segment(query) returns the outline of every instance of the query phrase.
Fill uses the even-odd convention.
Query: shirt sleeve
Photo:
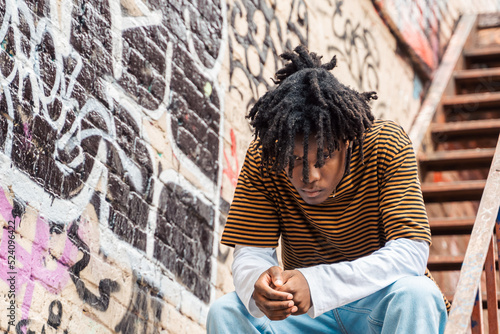
[[[424,275],[429,251],[429,246],[427,242],[407,239],[398,239],[387,243],[384,247],[368,256],[352,261],[348,261],[332,264],[320,265],[299,269],[306,279],[310,290],[312,306],[307,315],[315,318],[323,313],[370,295],[391,284],[402,277]],[[262,273],[270,267],[278,265],[275,248],[259,248],[236,245],[233,264],[232,268],[236,293],[251,315],[255,317],[261,317],[265,314],[258,309],[252,297],[255,282]]]
[[[261,163],[261,151],[260,146],[256,140],[249,146],[243,166],[239,176],[233,200],[231,204],[228,216],[221,240],[221,243],[233,247],[237,244],[258,247],[264,247],[273,248],[277,247],[280,234],[280,230],[279,219],[273,199],[272,195],[268,188],[273,186],[271,178],[263,173]]]
[[[379,137],[378,166],[379,190],[380,188],[379,204],[386,240],[393,240],[401,238],[424,240],[431,244],[431,238],[429,225],[418,177],[417,163],[413,147],[409,138],[400,126],[390,122],[387,126],[390,131],[386,131]]]
[[[261,274],[272,266],[278,266],[278,262],[275,248],[260,248],[236,245],[234,253],[234,259],[232,267],[234,285],[236,293],[251,315],[258,318],[264,316],[264,313],[256,306],[255,301],[252,297],[255,283]]]
[[[428,242],[406,239],[399,239],[387,242],[384,247],[365,257],[352,261],[347,261],[334,264],[328,264],[299,269],[306,279],[310,290],[312,306],[307,315],[314,318],[326,312],[368,296],[393,283],[398,279],[409,276],[419,276],[425,273],[429,250]]]

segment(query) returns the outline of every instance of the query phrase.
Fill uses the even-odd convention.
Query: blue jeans
[[[405,277],[371,295],[323,314],[313,319],[306,314],[295,316],[290,316],[286,319],[281,321],[271,321],[267,317],[257,318],[250,315],[234,291],[217,300],[210,308],[207,320],[207,333],[211,334],[222,333],[242,333],[246,334],[257,333],[273,334],[278,333],[335,333],[350,334],[381,333],[424,334],[443,333],[447,318],[446,307],[441,293],[434,282],[424,276]]]

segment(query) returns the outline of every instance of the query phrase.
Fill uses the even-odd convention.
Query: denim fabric
[[[403,278],[371,295],[323,314],[313,319],[306,314],[298,316],[291,316],[281,321],[271,321],[267,317],[257,318],[251,316],[234,291],[217,300],[211,307],[207,319],[207,333],[211,334],[222,333],[241,333],[245,334],[260,333],[272,334],[285,333],[336,333],[349,334],[382,333],[421,334],[443,333],[447,318],[447,312],[442,295],[435,283],[425,276],[416,276]]]

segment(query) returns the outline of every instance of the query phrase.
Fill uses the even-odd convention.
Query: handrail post
[[[488,332],[497,334],[499,333],[498,326],[498,306],[497,289],[495,261],[495,251],[494,247],[495,243],[495,237],[496,236],[492,235],[486,258],[485,265],[486,284],[487,296],[486,300],[487,302],[488,328]]]
[[[471,316],[471,330],[472,334],[483,334],[484,332],[483,319],[482,304],[481,287],[480,283],[479,283],[473,308]]]
[[[445,330],[445,334],[455,334],[466,333],[468,327],[476,294],[480,281],[487,252],[495,225],[500,205],[500,138],[499,138],[482,197],[461,270],[460,277],[454,297],[447,325]]]

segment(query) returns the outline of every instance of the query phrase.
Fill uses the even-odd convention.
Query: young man
[[[401,128],[393,122],[374,120],[368,102],[376,97],[375,92],[359,93],[340,83],[329,71],[337,65],[335,57],[328,63],[321,65],[321,57],[301,46],[281,56],[290,62],[276,73],[277,86],[259,99],[248,115],[255,130],[255,138],[248,149],[222,238],[222,243],[235,247],[233,269],[236,291],[217,300],[210,310],[207,323],[208,333],[442,333],[448,316],[446,302],[426,269],[430,240],[430,232],[417,174],[417,164],[410,140]],[[276,247],[281,236],[283,270],[278,266]]]

